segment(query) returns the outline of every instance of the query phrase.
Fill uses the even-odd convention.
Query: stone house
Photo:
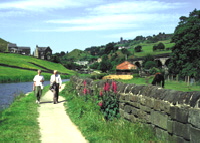
[[[73,62],[79,65],[81,65],[85,66],[89,64],[89,61],[75,61],[77,62]]]
[[[17,44],[16,44],[11,43],[7,44],[7,51],[11,53],[17,53],[26,55],[30,55],[31,51],[30,47],[18,46],[17,45]]]
[[[116,74],[119,75],[131,75],[132,74],[132,70],[138,69],[137,68],[137,66],[133,64],[129,63],[131,62],[125,61],[124,62],[116,66]]]
[[[39,47],[37,44],[36,46],[36,50],[35,48],[34,56],[39,59],[46,60],[50,60],[52,55],[52,51],[50,47],[49,46],[47,47]]]

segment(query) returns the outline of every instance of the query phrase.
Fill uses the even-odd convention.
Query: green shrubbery
[[[144,125],[139,123],[132,123],[123,119],[119,118],[115,118],[118,114],[110,113],[116,110],[116,113],[118,113],[117,108],[118,105],[114,101],[109,104],[111,100],[106,97],[111,95],[116,101],[117,96],[114,97],[116,90],[114,83],[113,84],[107,93],[108,88],[108,84],[104,86],[100,92],[97,89],[95,96],[91,96],[85,87],[83,93],[86,93],[81,96],[77,96],[77,94],[69,81],[61,94],[66,98],[67,102],[65,105],[67,108],[67,113],[70,117],[73,122],[77,125],[83,134],[89,142],[108,142],[112,143],[121,142],[131,143],[136,142],[142,142],[156,140],[152,130]],[[107,110],[105,115],[104,113],[105,110]],[[83,84],[87,84],[85,81]]]

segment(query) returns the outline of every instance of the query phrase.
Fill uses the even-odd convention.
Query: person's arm
[[[33,79],[33,92],[35,90],[36,80],[36,75]]]
[[[50,80],[50,84],[51,86],[53,82],[52,79],[52,74]]]
[[[60,84],[59,88],[61,88],[62,82],[61,76],[59,74],[59,86]]]
[[[35,89],[35,80],[33,83],[33,92]]]
[[[42,76],[42,78],[41,82],[44,82],[44,76]]]

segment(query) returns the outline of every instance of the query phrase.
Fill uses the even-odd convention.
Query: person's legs
[[[38,88],[38,94],[37,98],[40,104],[40,99],[42,95],[42,90],[40,86]]]
[[[56,93],[56,100],[58,104],[59,92],[59,83],[57,83],[56,88],[57,86]]]
[[[41,92],[41,88],[38,86],[36,86],[35,89],[35,96],[37,100],[36,99],[36,103],[39,103],[40,102]]]
[[[56,104],[56,98],[57,100],[56,95],[56,89],[54,89],[53,92],[53,103]]]

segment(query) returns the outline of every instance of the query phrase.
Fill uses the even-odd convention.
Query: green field
[[[13,82],[26,81],[30,81],[32,80],[34,75],[37,74],[35,70],[40,69],[45,72],[41,73],[44,75],[47,80],[50,78],[51,73],[46,73],[46,68],[49,69],[49,71],[58,70],[62,77],[65,78],[70,78],[68,77],[75,74],[75,72],[67,69],[63,66],[60,64],[55,63],[47,61],[34,58],[30,56],[17,54],[5,53],[0,53],[0,64],[5,64],[10,66],[14,66],[31,69],[29,70],[28,70],[16,68],[1,66],[0,67],[0,82]],[[41,68],[44,67],[46,67],[45,68]],[[40,66],[41,66],[43,67],[39,67]]]
[[[171,53],[171,50],[155,51],[152,50],[154,45],[159,45],[157,44],[161,42],[165,45],[165,49],[169,48],[169,49],[174,46],[174,43],[170,43],[170,40],[167,40],[163,41],[159,41],[155,43],[142,43],[132,46],[135,47],[139,45],[143,46],[142,47],[142,52],[136,52],[132,51],[134,50],[134,48],[130,48],[130,51],[133,52],[134,52],[134,56],[137,57],[141,57],[146,55],[149,54],[153,55],[165,53]]]
[[[186,92],[195,91],[200,91],[200,89],[199,82],[194,83],[194,85],[190,85],[190,84],[184,81],[168,80],[167,78],[165,81],[165,89],[169,89],[173,90]],[[147,85],[151,84],[151,83],[153,79],[152,75],[151,77],[145,78],[136,77],[130,80],[117,80],[119,81],[127,83],[133,83],[147,86]]]

